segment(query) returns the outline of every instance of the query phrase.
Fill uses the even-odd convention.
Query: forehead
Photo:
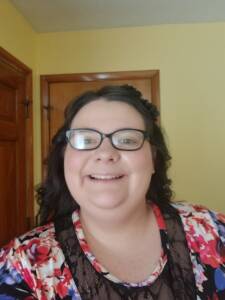
[[[123,102],[117,101],[108,101],[103,99],[99,99],[91,102],[81,108],[72,121],[71,128],[85,127],[89,127],[101,130],[103,129],[108,130],[116,130],[116,129],[128,127],[140,129],[145,129],[144,121],[142,116],[135,108],[128,104]]]

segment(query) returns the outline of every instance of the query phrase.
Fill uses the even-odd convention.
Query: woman
[[[0,299],[154,299],[168,300],[175,299],[225,299],[225,216],[208,210],[202,207],[170,202],[172,194],[167,174],[170,158],[161,130],[157,123],[158,112],[154,106],[142,98],[141,93],[132,87],[127,85],[105,87],[96,92],[87,92],[71,103],[66,110],[64,123],[54,138],[48,161],[48,173],[44,182],[38,190],[40,209],[39,215],[42,226],[14,240],[2,250],[0,261]]]

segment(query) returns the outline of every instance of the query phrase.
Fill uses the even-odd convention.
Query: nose
[[[101,144],[95,151],[96,161],[113,162],[117,162],[120,158],[120,154],[119,150],[118,150],[112,146],[111,142],[109,138],[104,138]]]

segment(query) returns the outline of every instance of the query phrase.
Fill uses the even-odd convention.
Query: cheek
[[[147,145],[140,150],[141,151],[133,152],[133,153],[130,158],[130,165],[133,172],[143,176],[150,177],[154,172],[154,166],[152,154],[150,147]]]
[[[151,180],[151,178],[154,172],[154,167],[153,162],[152,155],[151,151],[149,147],[144,148],[140,150],[142,151],[135,153],[133,153],[130,157],[129,163],[130,167],[130,189],[136,193],[140,193],[141,195],[145,195],[149,187]]]
[[[83,198],[82,196],[84,192],[83,186],[84,184],[84,168],[88,159],[84,154],[79,151],[74,151],[73,149],[67,148],[65,152],[64,159],[64,174],[66,183],[69,190],[72,196],[80,206],[81,204],[79,200]]]
[[[77,180],[80,179],[81,179],[81,175],[83,167],[84,162],[83,161],[81,155],[72,149],[68,148],[66,148],[64,158],[64,170],[65,178],[66,182],[69,187],[69,189],[71,185],[76,184]]]
[[[135,199],[145,199],[147,191],[148,191],[151,180],[152,175],[154,172],[151,153],[150,150],[148,151],[140,151],[140,153],[136,153],[136,155],[133,154],[130,158],[129,164],[130,166],[130,174],[129,187],[128,185],[129,191],[129,197],[135,197]]]

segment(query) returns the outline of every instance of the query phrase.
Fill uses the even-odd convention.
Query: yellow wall
[[[110,71],[159,69],[161,85],[161,106],[162,124],[167,133],[167,137],[173,160],[171,172],[176,193],[176,199],[184,199],[194,203],[201,203],[218,210],[225,211],[225,187],[224,183],[225,159],[225,78],[224,74],[225,66],[225,23],[196,24],[186,25],[169,25],[145,27],[59,33],[35,34],[26,22],[7,1],[1,1],[0,6],[0,44],[6,49],[33,69],[35,74],[45,74]],[[34,99],[35,119],[34,129],[35,133],[35,184],[41,179],[40,156],[40,141],[39,78],[35,75],[35,95]]]
[[[35,65],[36,57],[35,59],[36,51],[36,47],[35,42],[36,34],[28,23],[20,13],[11,5],[9,1],[5,0],[0,0],[0,46],[9,52],[29,67],[33,69]]]

